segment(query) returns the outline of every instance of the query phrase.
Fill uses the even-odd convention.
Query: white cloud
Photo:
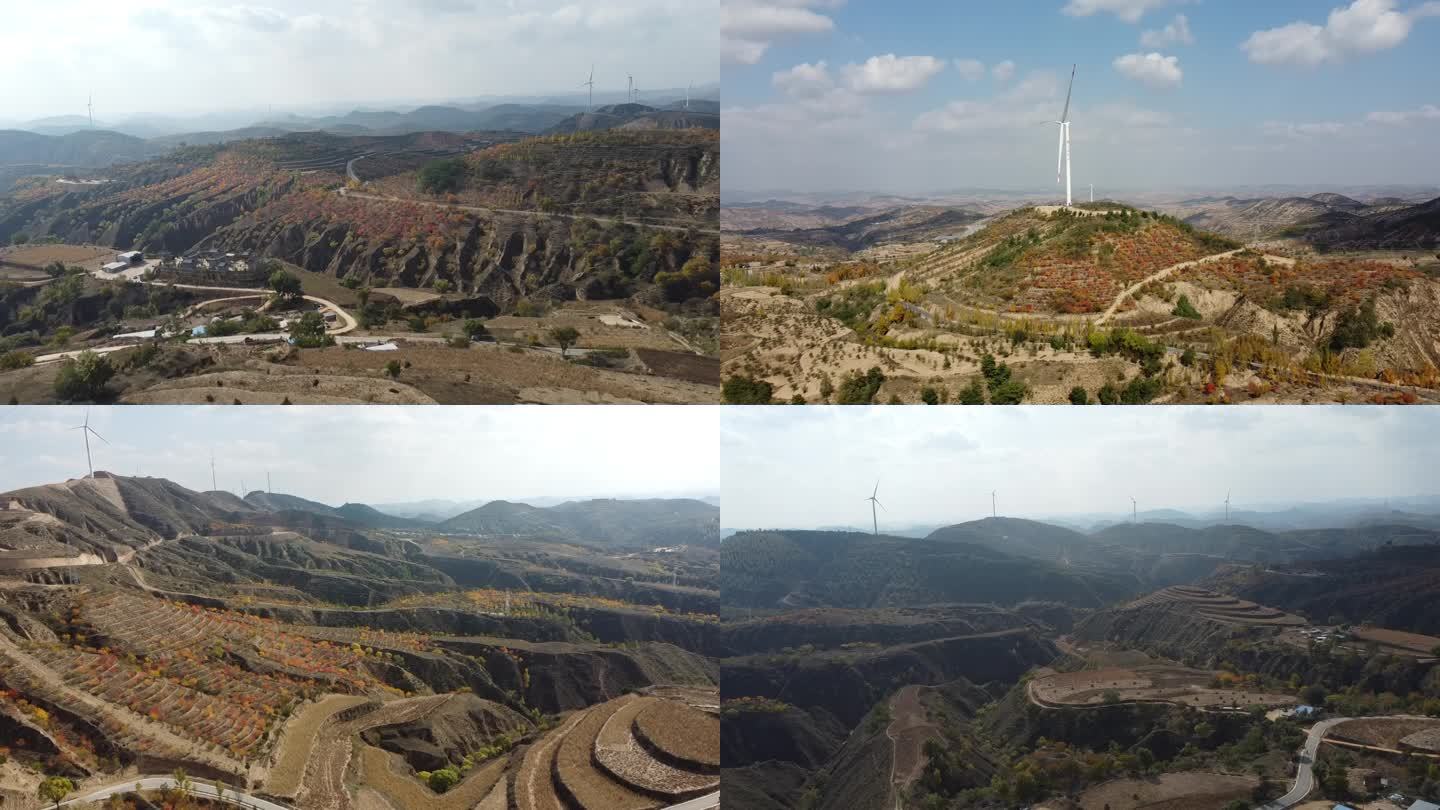
[[[1160,48],[1172,44],[1192,45],[1195,41],[1189,27],[1188,18],[1183,14],[1177,14],[1173,20],[1162,29],[1154,30],[1148,30],[1142,33],[1140,40],[1142,46],[1152,48]]]
[[[1413,110],[1401,111],[1379,111],[1369,113],[1366,117],[1366,122],[1390,125],[1403,125],[1418,121],[1440,120],[1440,107],[1431,104],[1427,104]]]
[[[1397,10],[1395,0],[1355,0],[1348,7],[1332,9],[1324,26],[1301,21],[1253,33],[1241,46],[1253,62],[1311,67],[1328,62],[1339,62],[1350,56],[1367,54],[1395,47],[1407,38],[1416,21],[1427,16],[1440,16],[1440,2],[1427,2],[1408,11]]]
[[[1125,22],[1136,23],[1149,11],[1166,5],[1171,0],[1070,0],[1062,10],[1066,14],[1073,16],[1089,16],[1099,13],[1112,13]]]
[[[1311,138],[1315,136],[1333,136],[1342,134],[1353,129],[1354,125],[1341,122],[1309,122],[1301,123],[1268,121],[1261,124],[1261,131],[1267,136],[1300,139]]]
[[[986,73],[986,68],[983,62],[975,59],[956,59],[954,63],[956,70],[960,73],[962,77],[968,81],[976,81],[984,77]]]
[[[833,88],[834,84],[825,61],[822,60],[813,64],[803,63],[784,71],[778,71],[772,75],[772,83],[778,90],[792,97],[811,97],[819,95]]]
[[[1006,82],[1013,78],[1016,68],[1016,63],[1010,60],[1005,60],[993,66],[992,70],[992,74],[995,79],[1000,82]]]
[[[892,53],[872,57],[862,64],[847,64],[842,71],[848,86],[855,92],[873,94],[910,92],[920,88],[945,68],[945,62],[932,56],[918,56],[898,57]]]
[[[824,34],[834,30],[834,21],[827,15],[814,11],[812,7],[828,8],[841,4],[838,0],[724,0],[720,29],[721,37],[721,60],[729,63],[756,64],[775,40],[793,36]]]
[[[1114,60],[1113,66],[1123,75],[1151,87],[1160,89],[1177,87],[1182,83],[1183,73],[1178,63],[1178,57],[1161,55],[1158,51],[1145,54],[1136,53],[1124,55]]]

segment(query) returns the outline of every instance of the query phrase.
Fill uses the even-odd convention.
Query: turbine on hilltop
[[[878,519],[876,507],[884,508],[882,504],[878,501],[878,479],[871,497],[864,499],[871,503],[872,507],[872,530],[875,535],[878,535]]]
[[[81,430],[85,440],[85,447],[87,459],[87,467],[88,473],[87,477],[93,478],[93,467],[89,442],[88,443],[89,436],[93,434],[98,439],[108,444],[108,440],[106,440],[95,431],[88,426],[88,408],[82,426],[77,426],[71,429],[77,429]]]
[[[1072,74],[1062,115],[1058,121],[1051,122],[1060,125],[1057,164],[1057,185],[1060,181],[1062,169],[1065,183],[1065,204],[1067,208],[1072,206],[1071,180],[1070,143],[1070,122],[1068,116],[1076,65],[1072,65]]]
[[[587,107],[587,112],[593,112],[593,79],[594,67],[592,63],[592,68],[590,72],[589,79],[581,85],[589,87],[589,101]]]

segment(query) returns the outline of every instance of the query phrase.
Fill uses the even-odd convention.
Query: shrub
[[[843,405],[855,405],[872,404],[875,396],[886,379],[879,367],[872,367],[863,374],[855,372],[846,377],[837,392],[836,403]]]
[[[1193,348],[1188,347],[1181,353],[1180,360],[1181,365],[1187,368],[1193,366],[1196,359],[1196,354]]]
[[[385,373],[394,380],[399,377],[402,371],[402,364],[397,360],[389,360],[385,366]]]
[[[1009,405],[1020,404],[1028,395],[1028,388],[1021,380],[1008,379],[991,390],[991,404]]]
[[[1112,383],[1105,383],[1097,392],[1097,400],[1104,405],[1112,405],[1120,403],[1120,393]]]
[[[1171,314],[1178,317],[1190,319],[1200,319],[1201,315],[1194,307],[1186,295],[1181,294]]]
[[[304,348],[316,348],[333,345],[335,340],[326,333],[324,321],[318,312],[311,311],[306,313],[291,326],[290,336],[297,346]]]
[[[16,349],[0,354],[0,370],[10,370],[24,368],[34,365],[34,356],[21,350]]]
[[[284,299],[293,300],[299,299],[303,293],[301,281],[298,277],[282,269],[272,272],[268,279],[268,286],[279,296]]]
[[[764,405],[771,404],[773,396],[773,387],[769,382],[744,376],[734,376],[725,380],[722,386],[722,401],[728,404],[751,405]]]
[[[569,348],[574,345],[580,336],[580,333],[574,327],[565,326],[553,328],[549,331],[549,336],[561,349],[563,357],[567,356]]]
[[[939,404],[939,395],[935,388],[926,386],[921,391],[921,401],[928,405],[935,405]]]
[[[1072,388],[1069,394],[1069,403],[1076,405],[1085,405],[1089,404],[1089,400],[1088,393],[1084,387],[1077,386]]]
[[[479,340],[488,336],[488,331],[484,321],[480,319],[468,319],[463,322],[463,332],[470,340]]]
[[[452,765],[429,773],[427,781],[430,788],[439,794],[447,791],[460,781],[460,774]]]
[[[107,393],[106,385],[115,374],[115,370],[106,357],[87,350],[71,360],[66,361],[57,376],[54,384],[57,395],[64,401],[95,401],[100,399]]]
[[[1130,381],[1120,393],[1121,404],[1147,404],[1159,394],[1163,387],[1163,380],[1159,377],[1149,377],[1137,376]]]
[[[960,390],[958,394],[958,400],[961,405],[984,405],[986,402],[984,390],[978,379],[972,381],[968,386]]]
[[[424,166],[418,174],[418,184],[421,191],[433,194],[458,191],[462,187],[466,171],[466,164],[463,158],[454,158],[431,161]]]

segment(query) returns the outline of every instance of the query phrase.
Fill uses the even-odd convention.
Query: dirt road
[[[635,220],[620,220],[615,218],[588,214],[570,214],[510,209],[501,209],[408,199],[391,196],[382,196],[358,193],[342,188],[336,192],[343,196],[385,202],[413,203],[438,208],[456,208],[460,210],[486,214],[507,214],[536,217],[592,220],[604,224],[630,224],[648,228],[681,232],[687,232],[693,229],[698,233],[720,236],[720,229],[707,230],[683,225],[667,225]]]

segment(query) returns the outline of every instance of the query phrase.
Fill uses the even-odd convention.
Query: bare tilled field
[[[1418,738],[1422,741],[1430,735],[1440,731],[1440,719],[1376,718],[1361,718],[1347,721],[1338,725],[1332,729],[1328,737],[1387,749],[1398,750],[1402,748],[1402,741],[1414,735],[1425,735]]]
[[[1030,688],[1032,697],[1044,705],[1101,705],[1109,697],[1121,701],[1165,702],[1203,708],[1288,705],[1297,702],[1293,697],[1237,687],[1215,686],[1216,682],[1224,673],[1165,666],[1152,666],[1133,669],[1115,668],[1052,674],[1032,681]]]
[[[1422,657],[1435,657],[1435,651],[1440,648],[1440,638],[1419,634],[1368,626],[1362,626],[1352,630],[1352,636],[1358,641],[1375,643],[1389,651]]]
[[[652,726],[664,726],[657,734],[683,750],[698,751],[718,750],[718,724],[671,727],[671,723],[687,717],[685,706],[673,711],[656,707],[668,700],[652,696],[627,695],[574,713],[511,761],[520,761],[512,785],[517,810],[554,810],[567,807],[582,810],[654,810],[680,800],[718,789],[718,775],[714,769],[704,773],[657,760],[637,738],[635,717],[652,710]]]
[[[1082,810],[1103,810],[1107,808],[1126,808],[1132,810],[1218,810],[1237,798],[1248,802],[1252,790],[1259,780],[1254,777],[1202,772],[1167,773],[1152,779],[1117,779],[1088,789],[1081,796],[1079,802]]]
[[[893,782],[901,791],[921,775],[927,760],[923,752],[924,742],[937,734],[940,730],[928,721],[928,717],[920,701],[921,692],[925,687],[911,685],[900,689],[891,700],[892,721],[887,730],[887,735],[893,742]]]
[[[71,265],[85,266],[99,259],[113,257],[116,249],[93,246],[56,244],[18,246],[0,249],[0,264],[9,264],[39,269],[55,262]]]

